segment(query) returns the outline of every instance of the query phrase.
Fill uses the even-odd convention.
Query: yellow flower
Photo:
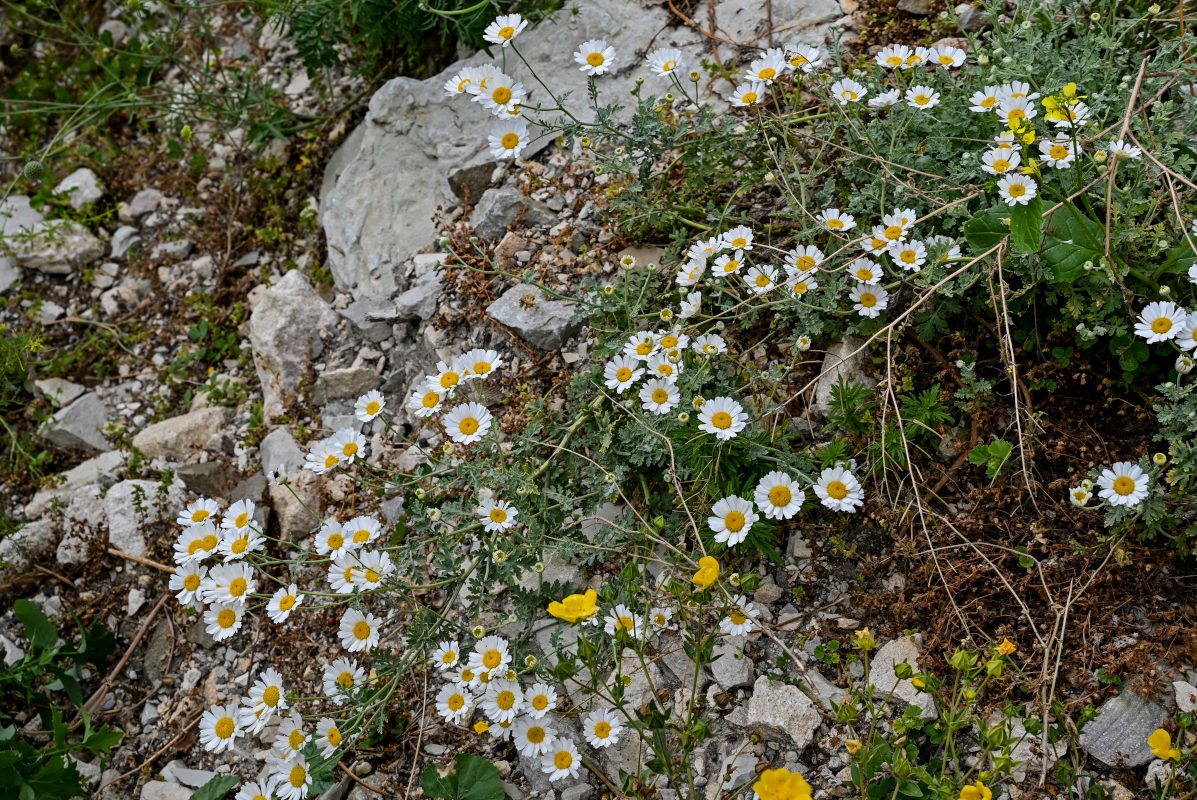
[[[486,733],[489,729],[489,724],[485,721],[478,721],[473,725],[473,729],[476,733],[480,735]]]
[[[920,676],[915,676],[911,678],[911,682],[913,686],[919,689],[923,689],[927,686],[925,682]]]
[[[597,596],[595,590],[591,589],[582,594],[573,594],[566,597],[560,602],[554,601],[550,602],[547,609],[551,615],[567,622],[574,623],[584,619],[588,619],[594,616],[601,607],[596,604]]]
[[[1171,738],[1168,732],[1163,729],[1157,729],[1148,737],[1148,744],[1151,749],[1153,754],[1158,758],[1165,760],[1179,760],[1181,757],[1181,751],[1177,748],[1173,747]]]
[[[862,749],[864,743],[859,739],[849,739],[845,741],[845,747],[850,754],[854,755]]]
[[[876,642],[868,627],[864,627],[855,632],[855,645],[858,649],[865,650],[871,650],[876,646]]]
[[[1016,652],[1016,646],[1014,643],[1010,642],[1008,638],[1004,638],[1002,642],[998,645],[997,650],[998,653],[1003,656],[1010,655]]]
[[[978,780],[975,784],[963,787],[958,800],[992,800],[992,791]]]
[[[720,567],[719,563],[715,558],[708,556],[704,556],[699,561],[699,568],[692,578],[692,582],[705,590],[709,588],[717,581],[720,573]]]
[[[812,788],[799,773],[792,773],[784,768],[766,770],[760,773],[758,781],[751,786],[761,800],[812,800]]]

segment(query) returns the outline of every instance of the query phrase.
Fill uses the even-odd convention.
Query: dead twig
[[[159,562],[122,551],[112,547],[107,547],[107,553],[124,559],[132,562],[158,569],[169,574],[174,574],[175,569]]]

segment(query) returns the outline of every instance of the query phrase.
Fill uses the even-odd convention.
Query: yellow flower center
[[[653,343],[645,341],[638,344],[635,349],[637,354],[640,356],[647,356],[653,351]]]
[[[842,481],[836,480],[829,482],[826,488],[827,494],[834,499],[841,500],[847,496],[848,492],[847,486]]]
[[[1113,483],[1113,488],[1116,493],[1121,496],[1128,496],[1132,494],[1136,487],[1135,481],[1131,478],[1127,476],[1119,476]]]
[[[479,428],[479,421],[473,417],[466,417],[460,422],[459,427],[460,432],[466,435],[472,435],[476,433]]]
[[[298,729],[294,729],[288,736],[288,745],[294,750],[300,750],[305,743],[306,737],[302,730]],[[350,685],[353,683],[350,680]]]
[[[633,618],[627,615],[618,617],[617,625],[616,627],[629,632],[633,631],[634,627],[635,627]]]
[[[798,295],[805,294],[808,290],[808,283],[804,282],[799,282],[794,285],[794,293]]]
[[[1008,193],[1013,197],[1022,197],[1026,192],[1026,187],[1021,184],[1015,183],[1008,188]]]
[[[287,611],[291,610],[294,606],[296,602],[295,595],[288,594],[279,599],[279,606],[280,610]]]
[[[337,685],[344,689],[351,689],[355,684],[355,680],[353,674],[346,670],[339,675],[336,681]]]
[[[188,591],[195,591],[199,588],[201,581],[200,577],[196,574],[193,573],[186,576],[183,581],[184,589]]]
[[[732,511],[727,513],[724,519],[724,523],[726,528],[734,533],[742,530],[746,522],[746,519],[743,513],[738,511]]]
[[[347,458],[351,458],[356,455],[359,449],[359,445],[355,442],[348,442],[343,448],[343,453]]]
[[[844,226],[843,222],[837,218],[834,218],[827,220],[826,225],[829,229],[837,230],[843,228]]]
[[[498,693],[496,697],[496,705],[502,710],[510,710],[515,704],[515,694],[507,689]]]
[[[733,259],[729,259],[726,263],[725,261],[724,269],[726,273],[730,273],[735,272],[739,267],[741,263],[737,260]]]
[[[344,544],[344,536],[340,533],[331,533],[328,538],[327,543],[330,550],[336,550],[341,548]]]
[[[941,55],[938,59],[941,64],[945,66],[949,66],[953,65],[954,61],[952,57],[945,55]]]
[[[365,640],[369,638],[371,634],[371,627],[366,621],[362,620],[355,623],[352,629],[352,632],[355,638],[359,640]]]
[[[353,541],[359,544],[368,542],[372,534],[370,530],[362,528],[357,531],[353,534]]]
[[[554,757],[554,765],[559,769],[564,770],[570,768],[573,762],[573,757],[571,753],[563,750],[558,752]]]
[[[443,664],[453,664],[457,659],[457,655],[455,651],[449,650],[443,654],[441,659]]]
[[[338,728],[332,726],[327,733],[327,741],[334,746],[339,746],[342,740],[341,734]]]
[[[485,667],[489,670],[493,670],[499,667],[502,662],[502,652],[498,649],[491,649],[485,652],[482,660]]]
[[[443,388],[450,388],[458,384],[460,378],[459,374],[453,371],[448,371],[442,375],[440,379],[440,383]]]
[[[1063,145],[1056,144],[1051,147],[1049,153],[1053,159],[1063,159],[1067,157],[1068,153],[1068,148]]]
[[[226,739],[232,736],[235,730],[235,724],[233,720],[227,716],[217,721],[214,727],[214,731],[219,738]]]
[[[334,467],[339,462],[340,458],[334,454],[328,454],[325,459],[325,467],[330,468]]]
[[[234,625],[236,621],[236,612],[230,609],[224,609],[219,612],[217,616],[217,622],[218,626],[224,629],[228,629]]]
[[[873,277],[872,271],[867,268],[860,268],[856,274],[859,281],[866,282],[871,282]]]
[[[1173,324],[1171,319],[1167,317],[1160,317],[1152,321],[1151,328],[1154,333],[1161,334],[1166,333],[1171,330]]]
[[[742,97],[742,102],[748,104],[756,102],[758,98],[758,93],[751,91],[749,91],[744,93]]]
[[[533,697],[531,703],[533,708],[539,711],[545,710],[548,706],[548,697],[542,693]]]
[[[602,53],[598,52],[592,52],[586,56],[586,62],[592,67],[597,67],[601,66],[605,63],[605,59]]]
[[[628,382],[632,377],[633,372],[630,368],[622,367],[617,370],[616,377],[619,382]]]
[[[247,512],[243,512],[235,518],[235,527],[239,529],[243,528],[247,525],[249,520],[249,516]]]
[[[503,39],[510,40],[515,34],[515,29],[511,26],[505,26],[498,31],[498,36]]]
[[[895,55],[890,57],[886,60],[886,64],[892,68],[900,66],[904,63],[903,59],[900,57]]]
[[[527,730],[526,737],[527,741],[534,744],[540,744],[546,739],[546,732],[541,726],[532,726]]]
[[[914,99],[917,105],[925,105],[931,102],[931,97],[924,94],[917,94]]]
[[[1003,159],[995,159],[992,165],[992,168],[999,173],[1007,171],[1010,167],[1010,161]]]
[[[763,288],[769,286],[771,282],[769,278],[763,274],[759,274],[755,280],[756,286]]]
[[[981,101],[980,106],[986,109],[989,109],[996,105],[998,99],[994,96],[990,96],[985,98]]]
[[[862,307],[871,308],[875,306],[877,302],[876,296],[874,294],[865,292],[861,294],[859,302]]]
[[[728,412],[722,411],[718,411],[713,414],[711,418],[711,422],[717,429],[725,430],[731,427],[733,421],[732,417]]]
[[[734,625],[742,625],[746,622],[748,618],[741,610],[737,608],[730,613],[729,618]]]
[[[667,350],[675,348],[678,344],[678,337],[673,335],[668,335],[662,338],[661,343],[662,347]]]
[[[501,144],[504,148],[509,150],[514,149],[519,145],[519,135],[514,132],[508,132],[503,135],[501,139]]]
[[[465,699],[460,693],[454,693],[448,698],[447,705],[451,711],[459,711],[465,704]]]
[[[857,97],[857,92],[850,90],[845,90],[840,94],[844,99],[851,100],[855,100]]]
[[[770,80],[775,77],[777,73],[775,69],[767,66],[758,73],[758,77],[762,80]],[[743,246],[741,245],[733,245],[734,246]]]
[[[917,253],[913,250],[905,250],[900,253],[900,260],[907,264],[914,264],[917,260]]]
[[[666,72],[673,71],[677,66],[676,60],[667,60],[662,66],[662,71]]]
[[[601,739],[605,739],[609,737],[612,729],[610,723],[604,720],[600,720],[594,727],[594,733],[597,738]]]
[[[498,523],[502,523],[506,521],[508,517],[506,511],[501,508],[495,508],[490,511],[489,516],[492,521]]]
[[[810,63],[808,59],[801,55],[796,55],[791,58],[789,63],[793,66],[798,67],[804,64]]]
[[[657,404],[665,404],[669,398],[668,392],[664,389],[657,388],[653,391],[651,397],[653,402]]]
[[[352,584],[355,578],[356,566],[349,566],[344,570],[343,575],[344,582],[348,584]]]
[[[1024,119],[1026,115],[1023,109],[1016,108],[1010,110],[1007,115],[1009,120],[1014,121],[1012,120]]]
[[[241,577],[237,577],[230,582],[229,589],[230,596],[238,597],[244,594],[247,588],[247,582],[245,578]]]
[[[380,581],[381,576],[377,571],[372,568],[367,568],[365,572],[365,581],[372,583],[376,583]]]
[[[280,689],[276,686],[268,686],[264,691],[262,697],[263,702],[268,706],[273,708],[277,705],[280,699]]]
[[[792,492],[785,486],[778,485],[772,488],[768,495],[769,500],[772,505],[779,507],[787,506],[792,501]]]
[[[197,509],[192,513],[191,518],[194,523],[201,523],[209,517],[210,513],[207,509]]]
[[[303,786],[307,780],[307,770],[301,765],[295,765],[290,771],[288,779],[290,784],[294,787],[298,788]]]

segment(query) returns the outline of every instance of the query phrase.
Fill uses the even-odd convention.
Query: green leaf
[[[441,768],[435,765],[427,767],[420,778],[426,796],[448,800],[502,800],[504,794],[498,770],[491,762],[484,758],[467,754],[461,754],[456,757],[452,770],[441,775]]]
[[[1104,228],[1071,205],[1065,205],[1054,213],[1049,223],[1043,254],[1045,261],[1051,266],[1052,280],[1058,283],[1072,283],[1084,275],[1086,262],[1097,264],[1104,255]]]
[[[1037,196],[1025,205],[1017,205],[1012,208],[1010,214],[1011,223],[1010,227],[1011,239],[1014,246],[1018,251],[1029,254],[1037,253],[1042,243],[1042,198]]]
[[[58,633],[56,627],[34,603],[27,599],[21,599],[14,603],[13,610],[24,626],[26,634],[31,644],[34,649],[48,649],[54,646],[58,639]]]
[[[240,783],[240,778],[230,775],[216,775],[191,795],[191,800],[222,800],[234,788]]]
[[[905,781],[900,784],[898,791],[901,795],[909,797],[923,797],[924,793],[920,786],[915,782],[911,781]]]
[[[973,249],[975,255],[980,255],[997,245],[1004,237],[1010,233],[1010,228],[1004,222],[1008,212],[1004,206],[992,208],[978,213],[964,223],[963,228],[965,238]]]

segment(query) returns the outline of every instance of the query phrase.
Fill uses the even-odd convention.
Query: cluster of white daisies
[[[407,408],[418,418],[428,418],[444,411],[446,401],[457,399],[476,381],[483,381],[504,364],[500,356],[495,350],[474,349],[453,359],[452,363],[438,362],[435,373],[425,377],[409,398]],[[483,404],[473,401],[458,402],[444,414],[443,423],[450,438],[460,444],[470,444],[480,441],[491,429],[493,417]]]
[[[728,495],[714,504],[707,521],[716,541],[732,547],[745,541],[753,525],[760,519],[757,510],[768,519],[789,519],[800,511],[806,499],[806,492],[797,481],[785,472],[774,470],[762,477],[755,487],[751,500],[735,495]],[[851,471],[843,466],[824,468],[812,487],[823,506],[836,511],[855,512],[864,502],[863,488]]]

